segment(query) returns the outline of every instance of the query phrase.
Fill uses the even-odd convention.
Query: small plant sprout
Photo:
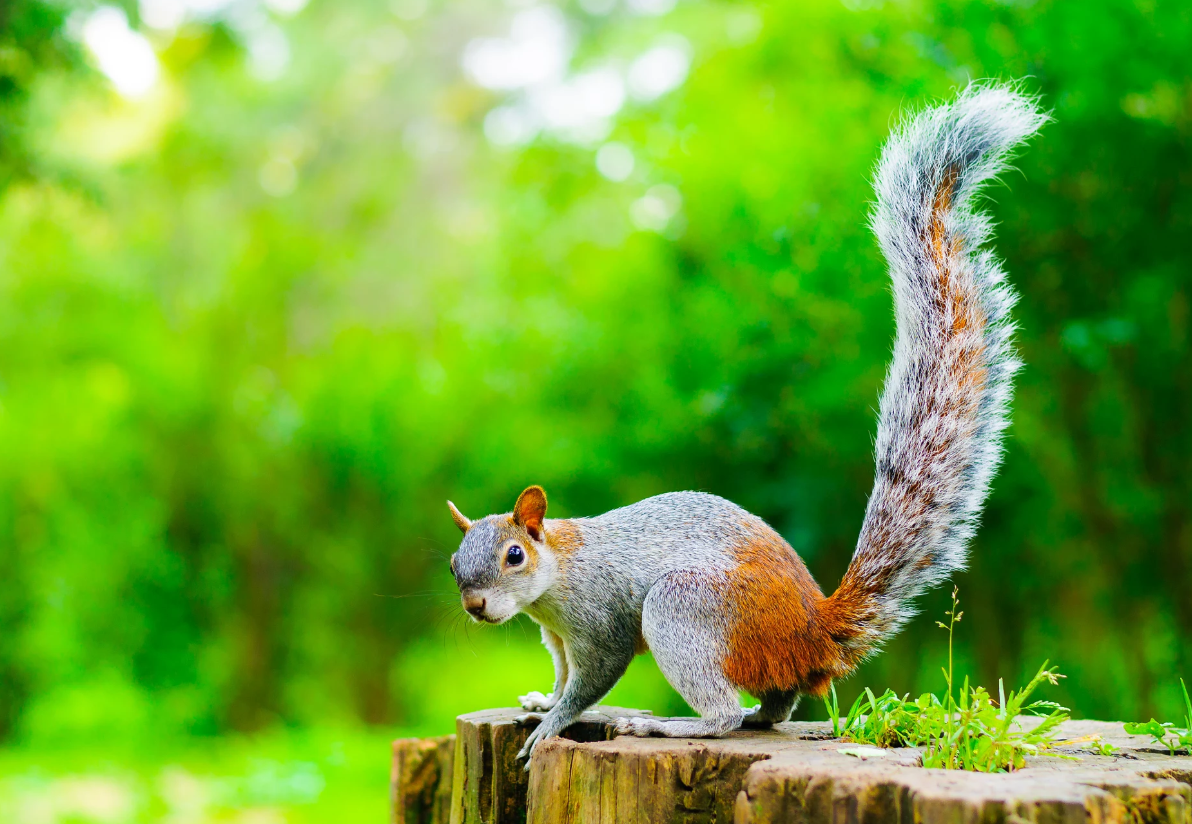
[[[1119,748],[1106,741],[1100,736],[1096,734],[1087,744],[1088,748],[1094,753],[1099,755],[1108,756],[1115,754]]]
[[[963,616],[963,612],[958,610],[958,586],[954,585],[950,610],[945,613],[949,619],[948,624],[937,621],[937,626],[948,631],[948,666],[945,675],[948,690],[947,695],[947,702],[949,706],[954,706],[953,697],[953,641],[955,624],[960,621]],[[949,713],[948,724],[952,721]],[[1000,681],[999,683],[999,695],[1000,693]]]
[[[838,699],[834,681],[830,685],[830,693],[824,697],[825,707],[832,725],[833,736],[839,738],[843,736],[843,731],[840,722]]]
[[[964,614],[959,609],[958,590],[954,589],[947,623],[936,622],[949,633],[948,667],[942,670],[947,690],[943,699],[929,692],[912,701],[889,690],[879,696],[866,687],[842,720],[834,685],[825,701],[835,736],[852,742],[881,747],[922,747],[924,767],[991,772],[1009,772],[1023,767],[1027,756],[1046,752],[1057,743],[1058,727],[1069,717],[1067,709],[1051,701],[1027,701],[1036,689],[1046,683],[1054,686],[1062,676],[1045,662],[1025,688],[1007,693],[1000,679],[996,701],[984,687],[972,687],[966,678],[958,690],[955,681],[953,650],[954,629]],[[1016,722],[1021,715],[1039,716],[1042,720],[1029,728]]]
[[[1192,755],[1192,700],[1182,678],[1180,682],[1186,709],[1185,726],[1182,730],[1169,722],[1161,723],[1153,718],[1148,722],[1125,723],[1125,732],[1131,735],[1150,735],[1157,743],[1166,747],[1173,756],[1180,751]]]

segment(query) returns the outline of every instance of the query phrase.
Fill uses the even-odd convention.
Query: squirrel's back
[[[582,531],[586,543],[599,548],[600,557],[606,562],[619,550],[624,550],[624,563],[638,571],[639,577],[648,580],[678,569],[728,571],[741,562],[737,548],[753,544],[761,535],[781,541],[780,536],[760,518],[724,498],[704,492],[683,491],[657,495],[598,516],[573,521]],[[803,566],[796,553],[790,550],[791,562]]]

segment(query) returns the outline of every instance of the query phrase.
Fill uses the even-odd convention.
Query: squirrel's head
[[[448,506],[454,521],[464,534],[460,549],[451,557],[451,569],[461,594],[464,609],[476,620],[496,624],[506,621],[542,596],[556,580],[558,565],[554,553],[547,547],[545,517],[547,502],[544,490],[538,486],[530,486],[519,496],[512,513],[488,516],[476,521],[469,520],[448,500]]]

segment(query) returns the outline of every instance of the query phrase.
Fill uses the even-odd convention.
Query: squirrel
[[[717,737],[744,726],[764,727],[788,720],[802,695],[819,697],[876,651],[914,614],[912,599],[965,565],[966,553],[1001,455],[1014,373],[1020,365],[1012,348],[1009,312],[1016,299],[998,260],[984,245],[991,235],[991,219],[976,203],[981,186],[1006,168],[1009,153],[1050,119],[1034,100],[1009,86],[973,84],[950,103],[922,111],[895,130],[883,149],[874,180],[876,203],[869,221],[889,266],[896,313],[896,338],[880,404],[875,450],[876,476],[854,555],[836,592],[825,596],[794,549],[766,522],[727,500],[700,492],[665,493],[596,517],[548,520],[546,492],[533,485],[519,495],[512,512],[469,521],[449,500],[449,511],[464,537],[450,564],[465,610],[477,621],[498,624],[523,611],[537,623],[555,669],[554,690],[520,695],[521,722],[539,721],[518,756],[527,759],[539,743],[560,733],[613,688],[635,655],[650,650],[666,679],[700,716],[691,719],[619,718],[615,730],[635,736]],[[741,707],[738,689],[761,699],[751,710]]]

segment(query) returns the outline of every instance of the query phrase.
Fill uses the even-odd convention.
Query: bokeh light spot
[[[624,181],[632,174],[635,164],[635,159],[633,153],[625,144],[618,142],[609,142],[602,146],[596,154],[595,162],[598,172],[607,179],[616,182]]]
[[[657,232],[664,232],[681,207],[682,201],[680,193],[675,187],[668,184],[658,184],[653,186],[640,198],[634,201],[630,207],[630,217],[635,226],[640,229]]]
[[[84,43],[94,56],[100,69],[122,96],[129,98],[142,98],[154,87],[159,75],[159,65],[152,47],[144,36],[130,29],[124,11],[114,6],[101,6],[87,18],[82,27],[82,35]]]
[[[687,40],[679,35],[669,34],[659,39],[656,44],[635,60],[630,68],[627,79],[630,94],[639,101],[648,102],[676,88],[684,82],[690,69],[691,49]]]
[[[141,0],[139,7],[140,18],[143,23],[154,29],[165,31],[171,31],[179,27],[185,21],[187,10],[187,4],[182,0]]]
[[[497,90],[513,90],[543,83],[562,76],[571,53],[571,43],[565,20],[561,11],[553,6],[536,6],[520,12],[513,18],[509,38],[477,38],[468,43],[463,54],[463,66],[468,75],[481,87]]]

